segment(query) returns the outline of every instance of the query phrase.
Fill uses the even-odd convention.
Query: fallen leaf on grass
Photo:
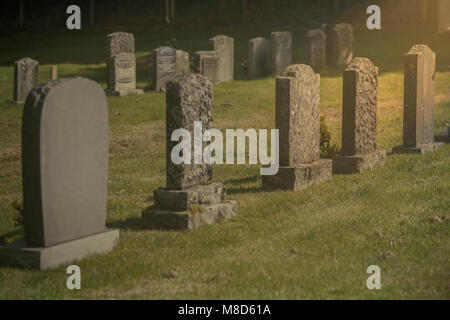
[[[388,250],[389,251],[386,251],[382,253],[382,257],[385,259],[388,259],[395,258],[396,254],[395,256],[395,253],[392,252]]]
[[[163,278],[169,279],[173,279],[177,277],[179,274],[178,269],[174,268],[174,269],[166,271],[165,270],[162,274]]]

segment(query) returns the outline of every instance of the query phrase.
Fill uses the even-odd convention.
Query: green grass
[[[110,160],[107,227],[120,228],[120,244],[113,252],[77,261],[82,270],[82,291],[69,291],[65,285],[67,277],[64,267],[41,272],[0,266],[0,299],[102,298],[285,299],[349,298],[390,299],[450,299],[450,252],[449,221],[430,222],[429,217],[450,215],[450,146],[446,145],[437,152],[423,155],[390,155],[386,166],[359,175],[334,175],[331,182],[296,192],[262,192],[258,166],[244,165],[239,166],[225,165],[215,166],[215,180],[227,182],[229,198],[239,201],[238,216],[220,224],[187,232],[149,231],[140,229],[140,212],[152,203],[151,196],[154,189],[165,184],[165,154],[164,94],[147,90],[143,96],[108,97],[110,112]],[[40,81],[49,80],[51,64],[58,64],[60,77],[79,75],[94,79],[105,87],[104,41],[106,33],[67,32],[52,34],[27,34],[2,39],[0,57],[0,234],[10,239],[22,233],[12,220],[15,213],[10,203],[21,198],[20,138],[22,105],[12,104],[13,61],[27,55],[40,61]],[[378,148],[388,150],[401,143],[402,126],[403,54],[415,43],[426,43],[437,52],[438,68],[436,79],[436,134],[450,121],[450,47],[447,42],[433,36],[425,30],[396,30],[370,31],[357,29],[355,55],[368,57],[380,67],[378,130]],[[214,128],[274,128],[274,78],[224,83],[215,87]],[[250,30],[235,29],[207,30],[188,29],[177,33],[180,47],[191,52],[208,48],[208,38],[218,32],[235,36],[237,79],[243,79],[239,65],[247,55],[247,40],[257,36],[268,36],[270,29]],[[332,133],[332,141],[340,144],[342,84],[341,70],[328,69],[321,76],[321,110]],[[138,68],[138,88],[151,88],[151,50],[170,38],[165,30],[135,31]],[[367,267],[374,264],[381,266],[382,290],[369,291],[366,287]],[[305,30],[292,30],[294,34],[294,63],[303,62]],[[381,254],[391,250],[396,256],[386,260]]]

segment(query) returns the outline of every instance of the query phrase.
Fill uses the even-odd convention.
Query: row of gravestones
[[[306,35],[306,64],[312,67],[315,72],[319,72],[327,63],[332,66],[348,65],[353,60],[353,45],[354,35],[353,28],[348,23],[339,23],[329,30],[328,35],[320,29],[314,29],[309,31]],[[248,57],[246,68],[247,77],[253,79],[271,74],[277,76],[288,66],[292,63],[292,36],[290,32],[272,32],[270,40],[260,37],[249,40]]]
[[[27,97],[23,112],[22,137],[22,159],[25,238],[0,248],[0,262],[40,269],[55,267],[91,255],[110,251],[118,244],[119,231],[105,228],[108,170],[108,110],[106,96],[100,85],[85,78],[69,78],[50,81],[32,89]],[[342,154],[330,159],[320,159],[320,76],[308,65],[290,65],[276,79],[276,126],[280,136],[279,151],[280,167],[277,175],[261,177],[263,190],[287,189],[296,190],[330,180],[333,173],[349,173],[366,171],[385,163],[387,156],[385,150],[376,150],[378,70],[368,58],[355,58],[344,72],[342,139]],[[194,121],[201,121],[203,130],[211,129],[212,119],[213,85],[204,75],[185,73],[177,76],[166,84],[166,187],[154,191],[155,205],[142,211],[142,227],[154,229],[193,229],[203,225],[209,225],[231,217],[237,213],[237,202],[226,200],[226,188],[224,183],[212,181],[212,166],[208,164],[174,164],[171,158],[172,149],[177,143],[170,140],[175,129],[184,128],[194,137]],[[436,150],[441,144],[434,142],[434,80],[436,57],[434,52],[426,45],[415,45],[405,56],[403,145],[395,148],[394,152],[423,152]]]
[[[107,63],[107,94],[123,96],[131,94],[142,94],[144,90],[136,88],[136,73],[135,40],[133,34],[124,32],[116,32],[108,35],[106,41]],[[277,75],[292,63],[292,32],[272,32],[270,40],[262,38],[257,38],[249,40],[249,50],[247,74],[250,79],[270,74]],[[342,23],[335,26],[330,34],[330,44],[326,45],[327,36],[320,30],[312,30],[307,35],[307,62],[316,72],[322,67],[326,58],[326,48],[331,48],[331,53],[327,56],[332,57],[331,64],[346,65],[350,62],[353,56],[353,30],[350,25]],[[194,55],[194,72],[204,75],[214,84],[233,80],[234,70],[234,39],[224,35],[219,35],[210,39],[210,51],[197,51]],[[189,53],[181,50],[177,50],[167,46],[157,48],[153,52],[153,83],[155,91],[165,90],[166,83],[177,75],[190,72],[190,66]],[[24,58],[15,62],[14,67],[14,102],[23,103],[28,93],[38,82],[38,62],[30,58]],[[52,66],[52,80],[56,78],[56,66]]]
[[[333,66],[347,66],[353,59],[353,50],[354,32],[352,26],[346,23],[340,23],[329,29],[327,33],[320,29],[314,29],[309,31],[306,35],[306,63],[312,67],[314,71],[319,73],[326,64]]]

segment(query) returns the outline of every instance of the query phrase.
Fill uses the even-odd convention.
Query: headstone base
[[[387,157],[387,154],[385,150],[378,150],[373,153],[364,155],[350,156],[346,156],[338,155],[333,158],[333,173],[341,173],[345,174],[354,173],[358,173],[371,170],[377,166],[381,166],[384,165]]]
[[[156,207],[164,210],[175,211],[184,211],[191,210],[194,205],[208,205],[220,203],[226,199],[226,189],[224,184],[220,182],[212,182],[208,184],[197,185],[180,190],[169,190],[162,188],[155,190],[154,197]]]
[[[226,200],[226,201],[208,206],[198,205],[190,211],[168,211],[162,210],[153,206],[146,209],[142,212],[142,227],[150,229],[177,230],[195,229],[205,225],[211,225],[230,218],[236,214],[237,210],[237,201]]]
[[[392,149],[392,153],[396,153],[411,154],[411,153],[422,154],[428,152],[433,152],[437,150],[444,145],[443,144],[443,143],[438,142],[440,143],[436,143],[425,145],[418,147],[413,147],[399,146],[395,147]]]
[[[328,159],[321,159],[310,164],[304,164],[294,167],[280,167],[278,173],[275,175],[262,175],[262,189],[266,191],[281,190],[299,190],[304,189],[314,184],[318,184],[323,183],[332,179],[332,160]]]
[[[118,96],[123,97],[129,95],[139,95],[144,94],[144,93],[143,89],[136,89],[132,91],[119,91],[105,90],[105,91],[107,95]]]
[[[24,239],[17,240],[11,244],[4,246],[0,246],[0,261],[6,265],[17,266],[29,269],[34,269],[43,270],[53,268],[73,262],[92,255],[106,253],[112,250],[119,242],[119,230],[107,229],[104,232],[47,247],[31,247],[27,246]]]

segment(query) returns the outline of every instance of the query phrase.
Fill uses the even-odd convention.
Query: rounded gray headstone
[[[24,204],[24,220],[27,244],[31,246],[48,246],[105,231],[107,187],[108,155],[108,111],[106,98],[102,87],[92,80],[81,78],[69,78],[51,81],[34,88],[27,97],[23,113],[22,140],[23,190]]]

